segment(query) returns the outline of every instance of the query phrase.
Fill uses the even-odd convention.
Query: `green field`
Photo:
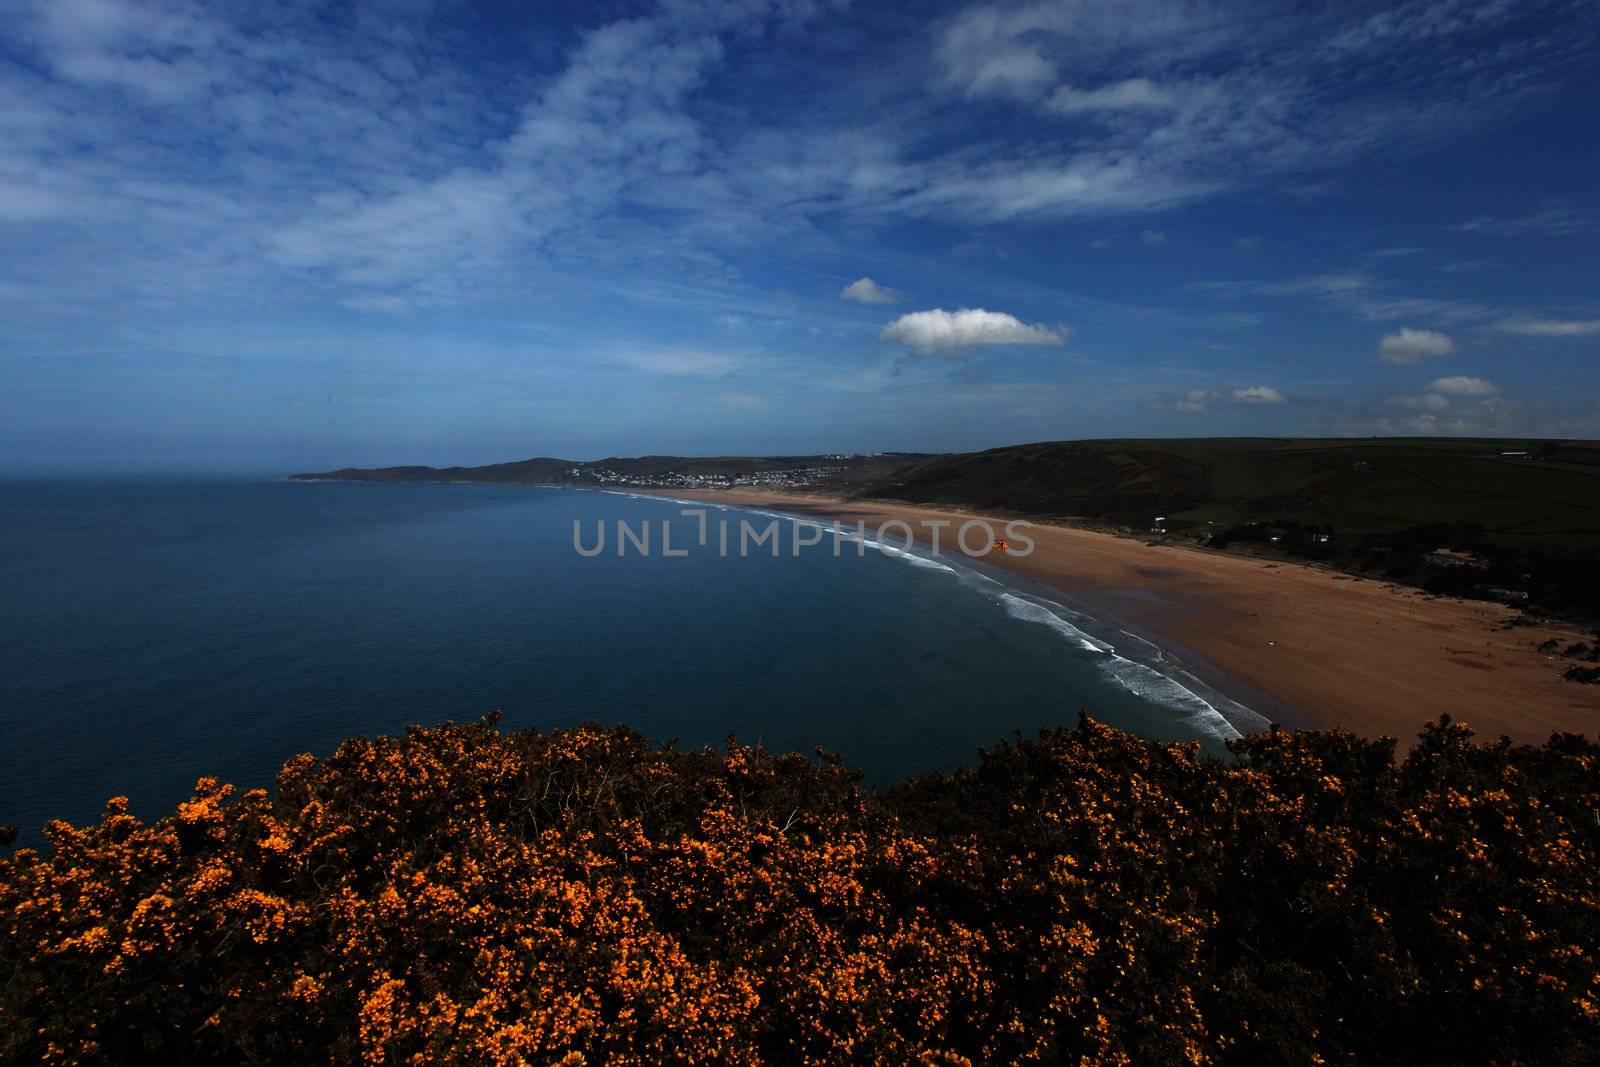
[[[1024,445],[935,459],[903,470],[866,490],[869,496],[992,507],[1049,517],[1086,519],[1141,526],[1158,515],[1199,524],[1233,524],[1277,520],[1332,527],[1346,534],[1383,534],[1419,525],[1462,523],[1480,524],[1491,539],[1509,545],[1584,548],[1600,544],[1600,443],[1502,439],[1284,439],[1214,438],[1108,440]]]

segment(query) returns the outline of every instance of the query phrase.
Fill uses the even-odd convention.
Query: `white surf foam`
[[[1241,736],[1239,730],[1209,702],[1169,675],[1119,654],[1113,645],[1092,637],[1043,603],[1004,591],[998,597],[1008,613],[1015,618],[1048,626],[1098,660],[1101,670],[1134,695],[1178,712],[1186,723],[1197,730],[1223,740]]]
[[[886,556],[906,562],[912,566],[955,573],[954,568],[931,558],[917,554],[900,545],[887,544],[864,536],[860,530],[850,524],[840,523],[838,527],[841,546],[860,540],[869,548],[876,549]],[[821,530],[825,536],[822,545],[827,545],[826,536],[834,533],[835,525],[832,520],[825,522],[806,517],[754,508],[742,508],[750,513],[790,522],[796,525]],[[841,552],[849,550],[841,547]]]
[[[1069,622],[1042,605],[1009,593],[1001,593],[999,599],[1009,615],[1020,620],[1043,624],[1055,630],[1068,639],[1075,642],[1083,649],[1091,652],[1108,653],[1112,651],[1111,646],[1098,642]]]

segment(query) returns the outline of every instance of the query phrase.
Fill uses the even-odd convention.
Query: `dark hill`
[[[1024,445],[939,457],[898,471],[892,478],[863,490],[863,496],[1054,517],[1086,517],[1120,523],[1145,523],[1152,515],[1195,507],[1209,498],[1207,465],[1167,450],[1131,442],[1066,442]]]
[[[1600,445],[1595,442],[1500,439],[1220,439],[1114,440],[1029,444],[936,458],[906,467],[857,493],[861,496],[1010,513],[1037,518],[1103,522],[1257,554],[1311,560],[1448,595],[1476,597],[1600,622]]]
[[[1381,533],[1425,523],[1475,523],[1501,539],[1591,544],[1600,536],[1600,443],[1486,439],[1317,439],[1215,438],[1081,441],[1027,444],[936,458],[907,467],[863,491],[863,495],[925,503],[999,509],[1042,517],[1072,517],[1144,526],[1160,514],[1182,524],[1288,520],[1303,524],[1330,524],[1346,532]]]

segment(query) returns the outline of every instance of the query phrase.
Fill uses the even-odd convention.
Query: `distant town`
[[[728,489],[747,487],[780,488],[800,488],[812,486],[836,477],[848,469],[846,465],[819,465],[813,466],[734,473],[720,472],[667,471],[646,474],[592,466],[572,466],[564,472],[573,483],[631,488]],[[883,453],[842,453],[816,457],[828,460],[853,461],[882,457]]]

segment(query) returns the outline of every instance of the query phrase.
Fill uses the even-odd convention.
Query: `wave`
[[[955,573],[955,568],[931,558],[919,555],[902,546],[889,544],[867,537],[849,524],[838,523],[840,540],[853,542],[859,539],[868,547],[876,549],[886,556],[903,561],[912,566]],[[753,507],[734,508],[765,517],[791,522],[796,525],[814,528],[831,534],[837,524],[832,519],[826,522],[802,516],[770,511]]]
[[[613,489],[601,489],[600,492],[637,499],[677,504],[685,507],[708,508],[724,511],[737,511],[783,521],[832,533],[836,527],[832,519],[825,522],[804,516],[772,511],[748,505],[731,505],[699,500],[690,500],[655,494],[645,494]],[[867,547],[876,549],[886,556],[904,561],[913,566],[955,573],[955,568],[925,556],[918,555],[907,548],[878,541],[864,536],[849,524],[839,523],[841,540],[862,540]]]
[[[1223,740],[1239,737],[1241,733],[1226,716],[1207,700],[1170,675],[1118,653],[1113,645],[1090,636],[1044,603],[1005,591],[998,596],[1007,613],[1016,619],[1046,625],[1077,645],[1082,652],[1091,654],[1105,674],[1136,696],[1179,712],[1184,722],[1196,730]]]
[[[1081,630],[1042,605],[1009,593],[1001,593],[1000,600],[1008,614],[1020,620],[1039,623],[1054,629],[1068,639],[1077,643],[1084,651],[1107,653],[1114,651],[1111,646],[1094,640]]]

